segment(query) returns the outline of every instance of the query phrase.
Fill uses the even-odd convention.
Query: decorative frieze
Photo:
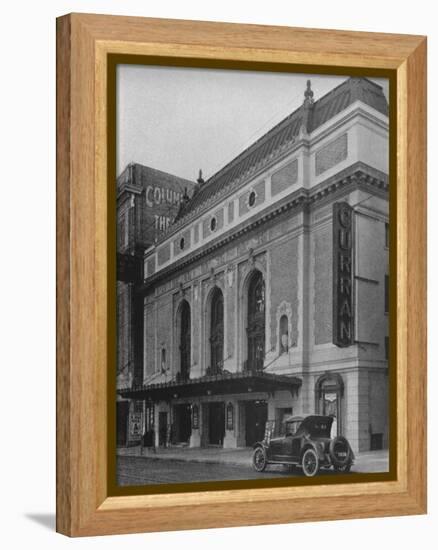
[[[158,265],[162,265],[170,260],[170,243],[166,243],[161,246],[158,250],[157,254],[158,258]]]
[[[271,178],[271,195],[274,196],[290,187],[296,183],[298,179],[298,160],[296,159],[289,163],[278,171],[273,174]]]
[[[252,209],[257,207],[265,201],[265,181],[263,180],[258,183],[252,187],[246,190],[239,198],[239,215],[241,216],[247,213]]]
[[[232,223],[234,219],[234,201],[231,201],[228,205],[228,223]]]
[[[152,256],[146,263],[146,270],[147,276],[153,275],[155,272],[155,256]]]
[[[191,239],[191,234],[190,229],[187,229],[184,233],[180,234],[174,241],[173,248],[174,252],[174,256],[176,257],[183,252],[189,250],[191,246],[190,237]]]
[[[214,212],[211,216],[204,219],[202,223],[203,227],[203,238],[206,238],[212,234],[222,229],[224,224],[224,211],[225,210],[221,209]]]
[[[329,143],[321,149],[315,154],[315,171],[316,177],[347,158],[348,150],[348,139],[347,132]]]

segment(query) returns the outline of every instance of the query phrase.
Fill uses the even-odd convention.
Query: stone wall
[[[283,302],[286,307],[285,315],[290,308],[291,316],[288,320],[292,330],[289,339],[292,346],[296,346],[299,338],[298,331],[298,276],[299,272],[298,261],[298,238],[295,237],[274,246],[270,250],[270,283],[271,293],[270,298],[271,334],[270,349],[274,351],[277,347],[277,341],[279,337],[278,330],[278,311]]]

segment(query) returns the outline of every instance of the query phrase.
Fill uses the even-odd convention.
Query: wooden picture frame
[[[57,19],[57,530],[65,535],[76,536],[266,524],[426,513],[426,38],[421,36],[383,34],[96,15],[70,14]],[[177,493],[119,496],[108,496],[108,428],[112,414],[108,405],[108,339],[112,336],[108,326],[109,262],[113,253],[109,243],[111,204],[107,185],[108,163],[107,152],[108,54],[147,56],[182,63],[223,63],[260,64],[275,70],[275,66],[308,73],[338,71],[344,74],[369,70],[391,74],[396,84],[396,119],[394,168],[397,175],[396,198],[396,242],[393,248],[398,281],[392,287],[398,329],[391,342],[391,357],[396,358],[395,378],[397,411],[395,440],[396,450],[395,478],[389,482],[376,480],[355,484],[341,483]]]

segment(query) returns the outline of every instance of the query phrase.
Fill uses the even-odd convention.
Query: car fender
[[[269,460],[270,456],[270,449],[269,444],[263,441],[259,441],[255,443],[252,445],[253,451],[257,448],[262,448],[265,450],[266,456]]]
[[[318,457],[321,461],[324,461],[325,457],[324,449],[319,445],[311,440],[307,440],[305,444],[302,449],[300,457],[301,458],[306,450],[310,448],[314,450]]]

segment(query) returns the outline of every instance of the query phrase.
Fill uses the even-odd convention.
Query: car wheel
[[[334,468],[337,472],[342,473],[346,473],[350,472],[352,464],[350,463],[349,463],[345,465],[334,465]]]
[[[345,437],[341,436],[338,436],[330,442],[329,449],[329,453],[332,463],[334,467],[339,468],[344,467],[351,463],[351,449],[349,444]]]
[[[266,453],[264,448],[260,447],[257,447],[254,452],[253,455],[253,465],[254,469],[258,472],[262,472],[265,470],[267,463]]]
[[[318,473],[319,469],[319,459],[317,454],[314,449],[308,448],[304,453],[302,457],[302,467],[304,474],[308,477],[313,477]]]

